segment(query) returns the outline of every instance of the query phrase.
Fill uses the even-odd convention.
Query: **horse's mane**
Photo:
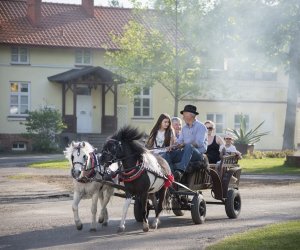
[[[125,126],[118,130],[111,138],[119,141],[123,143],[128,143],[133,151],[134,151],[139,154],[145,153],[146,149],[140,142],[137,141],[144,137],[144,133],[140,132],[138,129],[128,125],[129,126]]]
[[[95,149],[94,148],[89,142],[84,141],[78,142],[74,142],[73,140],[73,142],[69,144],[66,148],[64,152],[65,158],[68,158],[66,159],[70,160],[73,152],[74,148],[81,147],[85,153],[89,154],[90,153],[94,152]],[[83,142],[85,146],[83,148]]]

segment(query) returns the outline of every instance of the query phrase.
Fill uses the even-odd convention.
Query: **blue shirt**
[[[200,153],[205,153],[207,149],[208,142],[207,135],[207,129],[205,125],[196,119],[192,124],[192,127],[187,124],[183,127],[178,139],[177,138],[177,143],[180,144],[184,143],[185,144],[197,144],[197,148]]]

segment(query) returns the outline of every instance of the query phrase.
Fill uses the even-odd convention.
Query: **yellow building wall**
[[[225,81],[223,81],[223,87],[212,91],[212,94],[205,90],[206,96],[194,96],[180,102],[178,111],[182,110],[185,104],[193,104],[197,106],[199,113],[198,120],[205,121],[207,113],[220,113],[224,115],[224,127],[234,128],[234,114],[244,113],[250,115],[250,127],[256,126],[267,117],[266,125],[263,129],[267,129],[271,131],[269,135],[262,138],[260,142],[256,144],[256,149],[275,149],[280,150],[282,146],[284,123],[286,107],[286,98],[287,82],[288,78],[283,74],[279,74],[277,82],[239,82],[237,81],[230,85]],[[10,65],[10,48],[5,46],[0,46],[0,94],[1,98],[0,113],[0,133],[21,133],[25,132],[25,126],[19,123],[23,121],[19,119],[9,119],[9,81],[29,81],[31,90],[30,101],[31,111],[46,105],[54,107],[61,111],[62,101],[62,96],[61,84],[49,82],[47,77],[75,68],[75,49],[33,48],[30,49],[30,65]],[[133,117],[133,100],[122,93],[122,85],[118,86],[118,106],[122,107],[127,113],[125,122],[137,127],[148,135],[161,113],[167,113],[172,117],[174,110],[174,99],[166,89],[160,85],[155,85],[152,90],[151,117],[143,119]],[[101,133],[101,119],[102,115],[101,98],[102,98],[101,87],[98,86],[97,89],[92,89],[92,103],[93,107],[92,112],[93,120],[92,129],[94,133]],[[104,51],[92,51],[92,60],[93,66],[100,66],[105,67],[104,60]],[[66,114],[73,114],[73,94],[69,89],[66,99]],[[107,97],[106,114],[113,115],[113,96],[110,92]],[[297,123],[295,139],[296,143],[300,143],[300,116],[298,107],[297,118]],[[207,81],[208,89],[213,85],[217,86],[218,80]],[[182,117],[178,113],[177,116]]]
[[[75,68],[75,49],[71,49],[35,48],[31,48],[29,51],[29,65],[11,65],[10,62],[10,47],[4,46],[0,46],[0,78],[1,82],[0,87],[1,98],[0,113],[0,133],[21,133],[25,132],[25,126],[20,124],[25,119],[15,118],[8,118],[9,115],[10,81],[24,81],[30,83],[30,110],[36,110],[46,105],[57,108],[62,113],[62,89],[61,84],[48,81],[47,77]],[[93,124],[92,128],[94,133],[100,133],[101,129],[101,89],[99,86],[96,90],[92,89],[93,115]],[[73,94],[69,89],[66,98],[66,114],[73,114]],[[94,51],[92,54],[92,61],[98,63],[103,62],[103,51]]]

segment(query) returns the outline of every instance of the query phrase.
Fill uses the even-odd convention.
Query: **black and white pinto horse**
[[[147,204],[149,195],[152,200],[157,202],[156,197],[154,194],[158,192],[159,200],[155,210],[155,217],[152,226],[155,230],[159,222],[159,216],[162,210],[165,199],[167,189],[171,184],[174,179],[168,164],[163,158],[152,154],[143,146],[138,142],[143,136],[137,129],[129,126],[125,126],[118,131],[111,137],[104,144],[100,159],[100,164],[106,166],[117,162],[119,166],[117,173],[124,183],[126,199],[123,209],[123,213],[118,232],[123,232],[125,229],[125,223],[127,212],[133,196],[140,199],[141,203],[141,208],[143,220],[143,231],[145,232],[149,231],[148,216]]]
[[[72,208],[73,210],[75,224],[77,229],[81,230],[83,226],[78,213],[78,206],[80,202],[84,195],[92,196],[92,207],[91,205],[92,220],[91,224],[90,231],[96,231],[96,223],[97,203],[99,198],[102,208],[97,222],[102,223],[103,226],[107,226],[108,222],[108,213],[106,207],[110,199],[114,192],[114,188],[110,186],[94,181],[96,177],[101,179],[101,171],[97,156],[95,153],[95,150],[92,145],[87,142],[72,142],[64,151],[65,156],[69,161],[71,168],[71,173],[73,178],[74,188],[74,192]]]

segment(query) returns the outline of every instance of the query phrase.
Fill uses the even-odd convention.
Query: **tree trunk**
[[[299,43],[300,39],[299,34],[291,44],[290,53],[290,70],[288,87],[286,112],[285,123],[283,138],[283,142],[282,149],[285,150],[289,149],[291,150],[295,149],[295,138],[296,118],[297,100],[300,82],[300,60]]]

